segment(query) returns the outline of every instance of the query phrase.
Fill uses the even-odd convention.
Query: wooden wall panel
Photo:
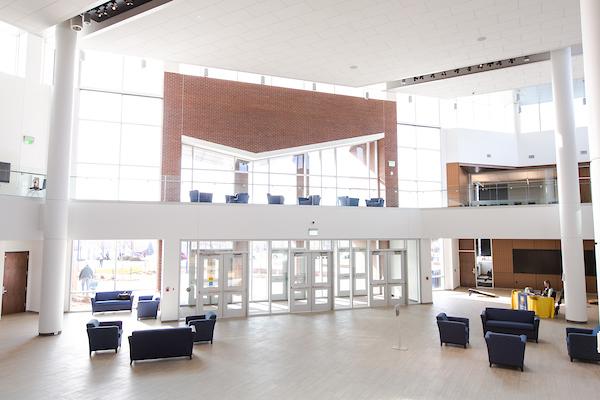
[[[594,241],[592,240],[584,240],[584,250],[595,250]]]
[[[460,279],[461,286],[466,287],[475,287],[475,275],[473,271],[475,267],[475,253],[471,252],[459,252]]]
[[[493,267],[494,277],[499,273],[513,273],[512,252],[512,240],[492,239],[492,247]]]
[[[459,239],[459,251],[467,250],[468,251],[474,251],[475,249],[475,243],[474,239]]]
[[[533,240],[533,249],[555,250],[560,249],[560,240]]]
[[[520,239],[518,240],[513,240],[513,248],[516,249],[534,249],[534,240],[526,240]]]
[[[500,272],[494,272],[493,276],[494,280],[494,287],[499,288],[515,288],[514,274],[512,272],[508,273]]]
[[[558,290],[562,290],[563,289],[562,278],[560,275],[538,274],[536,274],[536,284],[535,288],[539,290],[542,290],[544,286],[543,282],[545,281],[543,280],[548,280],[554,289]]]
[[[517,288],[531,287],[536,288],[537,283],[536,278],[536,274],[529,274],[515,273],[514,276],[514,283],[515,281],[514,287]],[[542,288],[537,288],[540,289]]]
[[[586,276],[586,291],[589,293],[597,293],[597,278],[592,276]]]

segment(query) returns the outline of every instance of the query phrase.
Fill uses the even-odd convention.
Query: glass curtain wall
[[[72,197],[80,199],[129,200],[152,201],[160,200],[161,177],[160,173],[162,133],[162,101],[163,69],[161,62],[89,51],[85,51],[81,62],[78,118],[74,143],[73,182]]]
[[[445,195],[442,191],[442,174],[445,169],[442,165],[441,148],[440,109],[439,99],[413,95],[397,94],[397,118],[399,123],[397,127],[398,181],[399,207],[442,207]]]
[[[250,202],[256,204],[267,204],[267,193],[274,195],[283,195],[285,204],[297,204],[297,198],[312,195],[320,195],[322,205],[337,205],[337,197],[346,195],[359,198],[364,206],[364,198],[379,197],[376,142],[368,142],[356,145],[345,146],[248,162],[243,160],[244,170],[235,167],[241,163],[239,158],[210,150],[186,144],[182,145],[181,194],[182,201],[189,201],[189,190],[213,193],[213,202],[220,203],[225,202],[225,195],[244,191],[250,194]],[[239,179],[242,174],[247,175],[247,179]],[[241,185],[241,181],[248,182]]]
[[[0,57],[0,73],[15,75],[24,76],[26,50],[27,46],[27,34],[14,26],[4,23],[0,21],[0,53],[3,57]]]
[[[69,311],[87,311],[91,309],[90,298],[94,297],[96,292],[106,291],[131,290],[137,295],[142,294],[155,294],[160,290],[159,273],[158,240],[107,240],[103,241],[91,240],[73,240],[72,247]]]

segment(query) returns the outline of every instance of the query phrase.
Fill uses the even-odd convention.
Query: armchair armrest
[[[569,349],[569,354],[573,350],[577,353],[581,354],[596,355],[598,354],[597,343],[597,337],[593,335],[578,333],[572,333],[567,336],[567,342]]]
[[[485,327],[485,326],[487,319],[486,312],[484,311],[486,310],[482,311],[481,315],[480,315],[483,326]]]
[[[534,329],[537,331],[539,328],[540,322],[540,318],[536,316],[535,318],[534,316]]]
[[[566,330],[566,335],[568,336],[571,334],[581,334],[590,335],[593,333],[593,329],[577,328],[571,327],[567,327]]]
[[[465,324],[467,327],[468,329],[469,325],[469,320],[468,318],[456,317],[452,317],[448,316],[447,319],[452,322],[457,322]]]
[[[138,301],[144,301],[153,300],[154,295],[141,295],[143,296],[138,296]]]
[[[202,314],[204,315],[189,316],[185,318],[185,324],[189,326],[190,322],[198,320],[206,320],[206,315]]]
[[[122,330],[122,321],[102,321],[104,322],[99,322],[100,327],[109,327],[114,326],[118,327],[119,330]]]

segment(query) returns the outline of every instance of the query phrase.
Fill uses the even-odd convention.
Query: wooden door
[[[459,252],[460,279],[460,283],[462,287],[475,287],[475,275],[474,271],[475,265],[475,252]]]
[[[26,299],[27,279],[29,252],[5,252],[4,269],[3,287],[2,302],[2,315],[25,312],[26,306]]]

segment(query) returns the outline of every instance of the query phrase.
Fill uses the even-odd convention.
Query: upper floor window
[[[1,22],[0,23],[0,72],[13,75],[24,76],[24,61],[26,53],[26,46],[27,38],[26,33],[11,25]]]

